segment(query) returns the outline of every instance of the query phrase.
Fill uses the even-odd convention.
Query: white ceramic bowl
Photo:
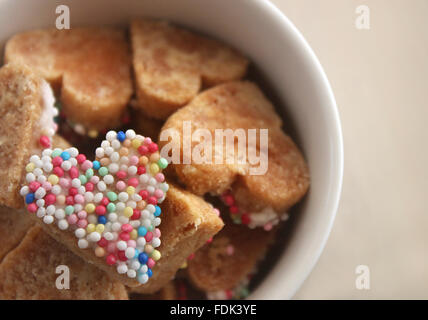
[[[126,25],[131,17],[147,16],[167,19],[226,41],[246,54],[266,76],[267,81],[281,102],[279,107],[286,108],[285,112],[293,125],[300,146],[303,150],[311,171],[311,188],[301,207],[283,253],[270,273],[249,297],[256,299],[282,299],[291,298],[312,270],[324,247],[333,223],[340,195],[343,166],[343,149],[340,122],[333,94],[328,81],[318,60],[300,33],[285,16],[269,2],[264,0],[117,0],[77,0],[63,2],[70,7],[71,27],[86,25]],[[10,36],[18,32],[34,28],[54,27],[56,18],[55,9],[58,4],[56,0],[0,0],[0,49]]]

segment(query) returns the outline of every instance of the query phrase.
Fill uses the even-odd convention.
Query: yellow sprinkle
[[[26,171],[28,172],[32,172],[33,171],[35,167],[34,163],[28,163],[26,167]]]
[[[184,269],[187,268],[187,261],[185,260],[181,266],[180,269]]]
[[[142,165],[146,165],[148,163],[149,159],[145,156],[141,156],[139,159],[139,164]]]
[[[150,166],[150,170],[152,174],[157,174],[159,171],[159,167],[156,163],[152,163]]]
[[[151,258],[156,261],[160,259],[161,257],[161,253],[157,250],[155,248],[151,254]],[[187,263],[186,260],[185,263]]]
[[[150,156],[150,161],[152,162],[156,162],[160,159],[160,155],[158,151],[154,153]]]
[[[95,205],[91,203],[90,203],[85,206],[85,210],[87,213],[91,213],[95,211]]]
[[[130,237],[132,240],[136,240],[138,236],[138,234],[137,229],[136,231],[135,229],[130,232]]]
[[[94,232],[95,230],[95,225],[93,224],[88,224],[87,228],[86,229],[86,230],[88,234]]]
[[[133,195],[135,192],[135,188],[132,186],[128,186],[126,190],[126,191],[129,195]]]
[[[88,132],[88,136],[92,138],[96,138],[98,135],[98,131],[91,129],[93,130],[89,130]]]
[[[130,207],[126,207],[124,210],[124,215],[128,218],[130,218],[133,214],[133,209]]]
[[[59,180],[58,176],[57,176],[53,174],[49,176],[48,178],[49,184],[50,182],[53,186],[54,185],[58,184]]]
[[[137,148],[141,146],[141,141],[138,139],[133,139],[132,142],[132,146],[137,149]]]
[[[101,234],[104,230],[105,226],[102,224],[98,224],[96,227],[96,232],[100,233]]]

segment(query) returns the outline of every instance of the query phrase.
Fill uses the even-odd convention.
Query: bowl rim
[[[252,4],[256,6],[265,15],[275,19],[281,24],[283,29],[294,35],[295,40],[293,45],[299,46],[300,51],[305,55],[305,60],[311,63],[309,69],[312,69],[312,73],[317,74],[320,78],[318,85],[323,89],[326,94],[326,100],[328,100],[330,108],[325,108],[331,118],[330,125],[334,125],[331,129],[334,133],[334,144],[335,165],[334,176],[328,198],[328,209],[324,210],[330,214],[325,215],[326,222],[323,234],[318,236],[316,248],[312,248],[313,251],[300,274],[294,282],[294,286],[287,292],[280,286],[270,287],[266,298],[266,292],[262,295],[257,291],[262,285],[265,278],[262,282],[247,299],[291,299],[301,287],[312,271],[319,259],[326,245],[327,241],[332,229],[339,205],[343,181],[344,157],[342,128],[338,109],[331,85],[321,64],[310,45],[297,28],[285,14],[274,4],[270,1],[260,0],[252,0]],[[280,269],[280,260],[272,271]]]

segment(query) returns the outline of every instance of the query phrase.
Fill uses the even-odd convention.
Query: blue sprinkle
[[[99,161],[93,161],[93,169],[98,170],[101,166]]]
[[[117,139],[121,142],[123,142],[125,140],[126,136],[124,132],[123,131],[119,131],[117,134]]]
[[[98,219],[98,223],[102,224],[106,224],[107,220],[105,216],[99,216]]]
[[[63,160],[67,160],[70,159],[70,154],[67,152],[65,151],[60,154],[62,155],[60,155]]]
[[[138,249],[135,249],[135,254],[134,258],[137,259],[138,259],[139,253],[140,253]]]
[[[151,269],[149,268],[147,272],[148,277],[150,278],[152,275],[153,274]]]
[[[147,230],[144,226],[140,226],[138,229],[138,235],[141,236],[145,236],[147,232]]]
[[[143,252],[144,253],[140,253],[138,257],[139,262],[142,264],[146,264],[148,260],[148,256],[147,254]]]
[[[155,206],[155,210],[154,214],[157,218],[161,213],[161,208],[159,206]]]
[[[28,193],[25,198],[26,205],[27,204],[31,204],[30,203],[34,202],[35,197],[34,193]]]

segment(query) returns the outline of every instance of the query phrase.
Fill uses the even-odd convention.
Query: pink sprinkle
[[[187,259],[190,260],[192,260],[194,258],[195,254],[196,253],[193,253],[189,255]]]
[[[146,242],[150,242],[153,238],[153,233],[149,231],[148,231],[145,236]]]
[[[84,195],[78,194],[76,195],[75,195],[74,199],[76,203],[83,204],[85,200],[83,196]]]
[[[81,165],[82,170],[85,171],[93,167],[93,165],[91,161],[87,160],[85,160]]]
[[[77,162],[80,164],[81,164],[86,160],[86,156],[83,154],[78,154],[76,158]]]
[[[34,203],[32,203],[27,206],[27,210],[32,213],[35,213],[37,210],[37,205]]]
[[[121,228],[122,230],[122,231],[130,233],[128,232],[130,232],[134,229],[133,228],[130,224],[123,224]]]
[[[70,180],[69,180],[65,178],[60,178],[59,183],[62,188],[68,188],[70,185]]]
[[[157,175],[156,173],[155,179],[159,182],[163,182],[165,178],[163,174],[162,173],[158,173]]]
[[[46,181],[42,184],[43,187],[46,191],[50,191],[52,188],[52,184],[47,181]]]
[[[66,204],[69,205],[74,205],[74,197],[72,196],[67,196],[66,199]]]
[[[90,182],[94,184],[97,184],[99,181],[100,180],[99,177],[94,175],[94,176],[91,177]]]
[[[30,191],[34,193],[41,185],[40,183],[36,181],[32,181],[29,185],[29,187]]]
[[[79,219],[85,219],[87,216],[87,212],[83,210],[81,211],[77,214],[77,215]]]
[[[117,191],[118,190],[120,191],[125,189],[126,187],[126,186],[125,182],[121,181],[118,181],[116,184]]]
[[[116,251],[116,246],[114,242],[109,242],[111,243],[108,243],[107,247],[107,251],[110,253],[112,253]]]
[[[79,172],[77,168],[78,167],[72,166],[69,171],[69,174],[72,179],[77,178],[78,178],[79,174]]]
[[[151,196],[147,201],[149,204],[155,205],[157,204],[157,200],[156,197]]]
[[[234,246],[232,245],[228,245],[226,249],[226,251],[227,255],[232,256],[234,253]]]
[[[60,166],[62,164],[63,160],[60,156],[57,156],[52,159],[52,164],[55,166]]]
[[[129,159],[129,163],[132,165],[137,165],[139,162],[139,158],[136,156],[131,156]]]
[[[49,137],[48,137],[44,135],[42,135],[39,140],[40,144],[45,148],[49,148],[51,143]]]
[[[272,230],[273,227],[271,223],[269,222],[264,225],[264,229],[265,231],[269,231]]]
[[[77,226],[80,228],[86,228],[88,224],[88,221],[86,219],[82,219],[77,222]]]
[[[153,232],[155,237],[160,238],[161,234],[161,232],[159,228],[156,228]]]
[[[56,196],[55,195],[50,193],[51,194],[46,195],[44,199],[45,200],[45,204],[46,206],[50,205],[55,204],[56,200]]]
[[[217,208],[213,208],[214,213],[218,216],[220,216],[220,210]]]
[[[208,244],[210,244],[213,240],[213,238],[211,237],[205,242]]]
[[[156,264],[155,262],[152,258],[149,258],[147,262],[147,267],[150,268],[154,268],[152,267]]]
[[[71,224],[72,225],[77,223],[78,219],[76,214],[71,214],[73,215],[68,216],[67,220],[69,224]]]
[[[144,144],[148,145],[152,143],[152,141],[150,137],[146,137],[144,141]]]
[[[131,177],[128,181],[128,185],[135,187],[137,187],[139,183],[138,179],[134,177],[132,179]]]
[[[128,240],[127,243],[128,247],[136,248],[136,241],[134,240]]]
[[[89,182],[85,184],[85,187],[86,191],[93,191],[94,189],[94,184],[90,182]]]
[[[156,189],[154,194],[156,198],[160,199],[161,198],[165,195],[164,194],[162,190],[160,189]]]

